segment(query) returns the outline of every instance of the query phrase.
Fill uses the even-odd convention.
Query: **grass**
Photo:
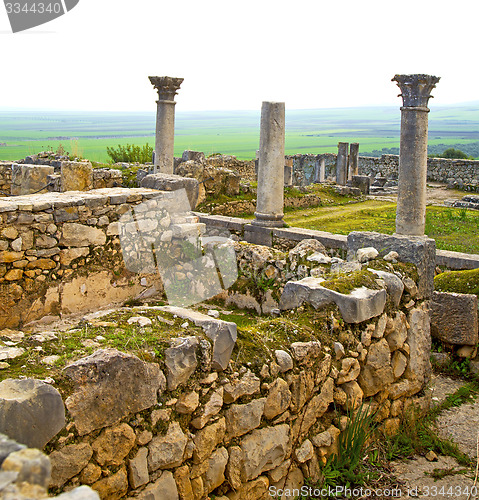
[[[434,279],[435,290],[438,291],[471,294],[479,295],[479,269],[471,269],[473,270],[453,271],[447,271],[437,275]]]
[[[474,463],[467,455],[460,451],[456,444],[448,440],[440,438],[437,434],[436,427],[436,420],[440,413],[450,408],[458,406],[477,397],[479,390],[479,384],[474,381],[458,389],[455,393],[448,395],[444,402],[433,408],[424,416],[419,416],[417,412],[411,411],[403,417],[399,433],[388,440],[386,456],[388,460],[407,458],[417,454],[423,455],[431,450],[439,454],[452,456],[457,460],[459,464],[466,467],[470,467]]]
[[[72,138],[77,140],[78,154],[93,161],[103,162],[108,161],[106,147],[129,144],[143,145],[147,142],[154,144],[155,124],[154,102],[151,112],[130,113],[34,111],[0,111],[0,143],[7,143],[0,147],[0,160],[17,160],[45,149],[56,149],[61,142],[70,152],[69,145]],[[361,154],[399,146],[400,111],[398,106],[384,107],[327,109],[309,110],[287,110],[285,154],[308,153],[315,154],[336,152],[338,142],[360,142]],[[259,131],[260,115],[257,111],[223,111],[177,112],[175,132],[175,155],[179,156],[186,149],[200,150],[208,154],[218,152],[235,155],[240,159],[253,159],[259,144]],[[429,145],[455,145],[477,143],[478,139],[479,110],[473,107],[433,108],[429,121]]]
[[[339,234],[348,234],[352,231],[374,231],[389,234],[395,233],[396,204],[385,201],[369,200],[343,206],[339,210],[336,206],[320,207],[301,210],[297,209],[285,214],[285,221],[290,226],[327,231]],[[435,239],[437,248],[441,249],[469,253],[479,253],[479,212],[463,209],[453,209],[449,207],[427,206],[426,211],[426,226],[425,231],[428,236]]]

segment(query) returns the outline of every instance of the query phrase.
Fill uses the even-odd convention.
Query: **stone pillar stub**
[[[175,102],[175,97],[184,78],[176,78],[165,76],[150,76],[149,80],[158,92],[156,129],[155,148],[155,159],[154,172],[174,174],[174,142]]]
[[[257,204],[253,224],[262,226],[277,227],[284,226],[283,216],[284,194],[284,184],[285,114],[285,102],[263,102],[261,114],[260,147],[258,166]]]
[[[401,110],[401,127],[399,165],[398,192],[396,220],[396,234],[418,236],[423,236],[425,228],[427,160],[428,114],[430,108],[427,107],[431,92],[435,87],[440,78],[435,76],[419,74],[411,75],[395,75],[393,79],[400,86],[403,103]]]
[[[346,185],[347,180],[348,164],[348,152],[349,144],[344,142],[338,142],[338,152],[336,164],[336,183],[339,185]]]
[[[359,143],[350,143],[349,161],[348,176],[348,180],[352,180],[353,176],[357,176],[358,174],[358,163],[359,147]]]

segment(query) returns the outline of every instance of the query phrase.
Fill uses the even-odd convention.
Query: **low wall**
[[[384,280],[394,279],[394,286],[383,285],[376,292],[381,300],[362,322],[349,323],[338,305],[316,306],[283,304],[282,309],[293,309],[260,325],[241,326],[184,309],[159,306],[119,309],[108,315],[85,319],[107,328],[121,321],[131,324],[153,325],[162,340],[144,361],[132,354],[108,348],[98,350],[89,356],[74,360],[54,378],[68,383],[56,384],[66,410],[66,418],[63,428],[54,430],[48,448],[52,469],[51,487],[55,493],[83,484],[98,492],[101,498],[172,499],[201,499],[213,495],[224,500],[257,500],[274,495],[283,488],[300,488],[306,477],[317,483],[328,457],[337,452],[339,436],[348,426],[347,409],[358,409],[362,402],[375,414],[379,435],[393,435],[399,428],[401,415],[413,404],[423,409],[428,405],[428,397],[418,397],[430,377],[429,349],[430,345],[429,324],[426,303],[415,295],[413,277],[399,267],[396,274],[382,275]],[[318,247],[306,241],[288,254],[242,243],[239,248],[238,263],[243,272],[270,274],[272,266],[279,270],[295,272]],[[29,426],[27,432],[34,440],[53,421],[65,419],[60,406],[34,434]],[[22,422],[13,416],[23,408],[19,405],[9,408],[11,434],[21,431]],[[309,315],[314,328],[295,325],[292,314]],[[178,328],[181,322],[181,337],[165,340],[163,330]],[[310,265],[322,273],[328,269],[310,260]],[[12,383],[5,381],[0,384],[0,405],[4,387]],[[19,400],[27,400],[18,390]]]
[[[72,313],[94,309],[101,305],[122,302],[157,284],[157,277],[130,273],[125,267],[121,253],[117,222],[122,215],[141,202],[158,195],[158,191],[141,188],[132,189],[114,188],[84,192],[52,193],[5,198],[0,201],[0,310],[0,328],[19,326],[49,314]]]
[[[479,184],[479,160],[458,160],[438,158],[428,158],[427,181],[448,183],[457,187],[471,190]],[[314,181],[314,175],[323,159],[325,163],[325,177],[335,180],[336,159],[337,155],[333,154],[322,154],[316,155],[307,154],[286,157],[293,159],[293,185],[308,185]],[[383,155],[379,157],[373,157],[359,156],[358,161],[359,174],[374,177],[378,175],[396,180],[398,177],[399,155]]]

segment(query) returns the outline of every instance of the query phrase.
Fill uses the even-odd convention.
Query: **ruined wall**
[[[457,160],[437,158],[428,158],[428,181],[448,183],[449,185],[463,189],[474,191],[479,183],[479,160]],[[293,158],[293,185],[306,185],[312,183],[314,178],[314,173],[319,167],[321,159],[325,159],[326,173],[326,178],[335,179],[336,154],[309,155],[295,155],[286,158]],[[398,179],[399,155],[383,155],[379,157],[373,157],[359,156],[358,161],[359,174],[374,177],[378,175],[393,179]]]
[[[10,193],[11,189],[12,175],[12,162],[4,162],[0,161],[0,197],[6,196]]]
[[[382,306],[361,323],[348,323],[338,307],[332,306],[296,310],[268,320],[257,337],[250,327],[236,328],[235,324],[183,309],[164,306],[141,307],[123,310],[130,317],[150,317],[150,323],[160,324],[186,321],[181,338],[171,338],[166,349],[151,354],[146,361],[114,349],[101,349],[64,367],[61,378],[70,382],[59,386],[67,410],[65,427],[48,444],[52,470],[51,484],[55,492],[84,484],[99,492],[101,498],[164,498],[201,499],[210,494],[232,500],[264,498],[282,488],[300,488],[306,477],[317,482],[328,457],[337,450],[339,434],[348,426],[347,408],[358,408],[362,401],[373,411],[381,433],[392,435],[398,430],[401,414],[414,403],[423,408],[429,403],[426,397],[415,397],[428,381],[430,335],[427,309],[415,290],[416,284],[404,267],[400,278],[395,274],[395,286],[385,286],[378,292],[383,298]],[[318,253],[303,243],[291,256],[260,247],[244,244],[238,261],[244,273],[270,273],[271,260],[278,261],[274,268],[284,268],[284,280],[293,277],[301,262]],[[290,318],[292,313],[317,315],[307,338]],[[332,262],[321,264],[315,261],[320,276]],[[379,259],[377,263],[393,272],[393,264]],[[101,321],[106,326],[111,319],[107,316],[89,321]],[[202,326],[204,336],[193,326]],[[364,261],[364,266],[373,266],[373,262]]]
[[[123,301],[154,285],[154,277],[134,275],[125,269],[120,249],[117,224],[118,219],[133,206],[159,194],[156,190],[115,188],[98,190],[81,193],[52,193],[6,198],[0,200],[0,306],[0,328],[17,326],[49,314],[70,313],[97,308],[111,303]]]

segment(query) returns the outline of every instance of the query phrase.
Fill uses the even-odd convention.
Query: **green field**
[[[121,144],[154,145],[155,113],[121,113],[37,111],[33,112],[0,110],[0,160],[16,160],[44,150],[56,150],[60,144],[70,153],[101,162],[107,161],[106,147]],[[360,154],[366,155],[371,154],[378,155],[382,152],[397,152],[389,148],[399,148],[400,107],[369,107],[286,111],[286,154],[336,152],[339,141],[360,143]],[[217,152],[236,155],[240,159],[253,159],[259,146],[259,111],[200,111],[194,112],[176,112],[175,155],[179,156],[186,149],[200,150],[208,154]],[[479,103],[466,106],[446,107],[433,107],[429,117],[429,151],[437,154],[450,145],[461,145],[463,150],[479,158]]]
[[[348,234],[352,231],[373,231],[392,235],[395,231],[396,204],[384,201],[369,200],[367,201],[338,206],[328,206],[287,211],[285,215],[285,221],[291,226],[326,231],[338,234]],[[426,222],[425,233],[436,240],[436,245],[438,249],[470,253],[479,253],[479,212],[474,210],[456,209],[448,207],[428,206],[426,210]]]

